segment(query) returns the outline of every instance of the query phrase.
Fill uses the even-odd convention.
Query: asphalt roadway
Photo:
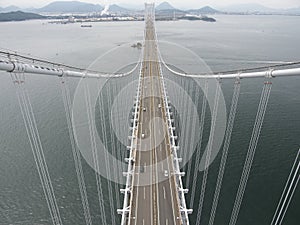
[[[159,66],[157,49],[155,43],[155,33],[153,24],[150,22],[146,24],[144,55],[144,61],[142,71],[142,81],[137,133],[135,155],[133,183],[132,193],[130,198],[131,208],[127,224],[134,225],[177,225],[181,224],[178,200],[178,194],[175,182],[173,160],[173,155],[171,154],[170,141],[167,131],[168,127],[165,112]]]

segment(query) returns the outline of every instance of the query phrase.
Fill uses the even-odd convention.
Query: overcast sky
[[[217,7],[224,6],[232,4],[251,3],[257,3],[262,4],[268,7],[275,8],[285,8],[300,7],[300,0],[242,0],[167,0],[174,6],[180,8],[196,8],[208,5],[210,6]],[[0,0],[0,6],[4,6],[15,5],[21,7],[40,7],[44,6],[49,3],[56,0]],[[138,4],[142,4],[146,1],[144,0],[90,0],[80,0],[86,2],[95,3],[103,5],[109,3],[117,3]],[[155,2],[157,4],[165,0],[154,0],[151,2]],[[66,1],[73,1],[71,0],[63,0]]]

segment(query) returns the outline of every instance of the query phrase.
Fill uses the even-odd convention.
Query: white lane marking
[[[146,172],[146,162],[144,162],[144,172]]]
[[[164,185],[163,188],[164,199],[166,199],[166,193]]]
[[[150,186],[150,206],[151,210],[150,224],[152,224],[154,219],[153,212],[153,198],[152,194],[153,192],[153,188],[151,184]],[[153,163],[152,152],[152,126],[149,127],[150,135],[150,152],[149,150],[150,158],[150,163]],[[150,76],[149,83],[152,80],[151,75],[150,68],[151,64],[149,61],[149,78]],[[150,113],[150,118],[152,118],[152,113],[151,100],[149,100],[150,102],[150,108],[149,115]],[[151,169],[150,172],[150,180],[152,181],[153,172],[152,170],[154,169]],[[153,92],[152,82],[150,85],[151,87],[149,91],[150,95],[151,93],[151,89]]]
[[[175,204],[174,206],[173,192],[172,188],[171,179],[173,179],[170,175],[170,179],[169,177],[168,182],[170,187],[171,201],[172,206],[173,218],[173,223],[176,224],[175,215],[176,217],[175,208],[174,210]],[[170,156],[172,160],[172,156],[168,155],[168,150],[167,152],[167,167],[169,171],[171,171],[170,164],[173,162],[169,162],[169,156]],[[169,140],[169,136],[167,133],[167,138],[165,142],[165,146],[167,150],[168,148],[167,146],[171,147],[170,146]],[[162,91],[160,88],[160,92]]]
[[[143,220],[143,225],[145,224],[144,218]]]
[[[166,225],[168,225],[168,218],[166,218]]]
[[[163,162],[161,162],[161,166],[163,172],[164,171]]]
[[[154,166],[153,164],[156,174],[156,179],[158,179],[158,164],[157,166],[158,158],[157,153],[156,138],[155,133],[153,133],[153,141],[154,147],[153,151],[154,155]],[[159,197],[159,192],[158,183],[156,180],[155,188],[156,194],[155,198],[156,197],[157,217],[157,224],[160,224],[160,220]],[[157,117],[156,116],[156,112],[157,110],[155,107],[155,101],[156,100],[152,99],[152,103],[154,108],[153,114],[153,118]],[[155,80],[153,76],[152,77],[152,90],[154,96],[155,84]],[[155,123],[152,124],[154,132],[158,130]]]
[[[145,186],[144,189],[144,199],[146,199],[146,195]]]
[[[137,191],[135,205],[135,220],[134,224],[137,225],[138,217],[138,205],[139,187],[138,189],[140,178],[139,173],[137,176],[137,187],[135,187]],[[141,143],[140,144],[140,140],[138,140],[137,143],[137,149],[139,145],[139,149],[140,151],[142,147],[143,147]],[[142,130],[143,128],[143,123],[142,125],[140,118],[139,121],[140,127],[138,127],[138,131],[139,129]],[[140,163],[141,161],[141,155],[139,151],[138,156],[139,157],[137,161]],[[142,80],[143,84],[142,85],[144,86],[145,84],[145,80],[143,76]],[[140,104],[144,103],[143,102],[142,98],[140,101]],[[144,91],[144,87],[143,89],[142,94],[143,96],[145,89]],[[134,169],[136,170],[136,166]]]

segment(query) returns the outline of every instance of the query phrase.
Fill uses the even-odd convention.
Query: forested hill
[[[36,19],[42,19],[47,18],[38,14],[32,13],[27,13],[20,11],[14,11],[16,12],[0,13],[0,22],[11,21],[20,21]]]

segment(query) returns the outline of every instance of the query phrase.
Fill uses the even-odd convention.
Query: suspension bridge
[[[208,224],[213,225],[216,217],[222,186],[240,94],[240,87],[243,79],[260,77],[265,78],[241,176],[231,213],[229,224],[233,225],[237,223],[267,108],[272,86],[272,80],[277,77],[300,76],[300,70],[297,63],[290,64],[293,68],[284,69],[270,68],[257,68],[261,71],[232,71],[228,73],[208,74],[189,74],[178,71],[164,60],[160,51],[155,28],[155,4],[145,4],[145,25],[143,46],[139,62],[128,72],[119,74],[101,73],[35,59],[8,52],[1,52],[0,69],[9,73],[17,91],[17,95],[28,138],[34,157],[52,222],[55,225],[63,224],[59,208],[43,150],[43,146],[29,95],[26,88],[26,76],[31,74],[55,76],[59,77],[71,145],[77,176],[85,224],[157,225],[190,224],[189,214],[196,215],[195,225],[203,224],[203,210],[207,189],[207,182],[210,166],[221,148],[221,159],[218,171],[209,215]],[[282,224],[290,203],[294,195],[299,179],[300,151],[299,149],[272,220],[271,225]],[[93,220],[91,213],[81,159],[83,157],[95,171],[99,209],[99,221]],[[222,81],[225,79],[233,80],[233,93],[227,121],[222,119],[226,113],[222,91]],[[200,154],[203,137],[207,107],[211,112],[211,119],[208,143],[204,153]],[[69,88],[69,78],[82,78],[83,83],[81,95],[75,95],[73,101]],[[122,95],[124,99],[116,103],[114,99],[128,83],[132,88],[127,88]],[[196,185],[200,170],[202,174],[201,186]],[[128,121],[128,111],[130,111],[129,127],[124,126]],[[82,148],[88,149],[88,153],[80,152]],[[176,109],[175,105],[181,105],[182,110]],[[111,160],[110,155],[116,156],[117,160]],[[78,98],[82,98],[83,105],[79,104]],[[123,193],[123,202],[121,198],[117,192]],[[119,222],[116,213],[122,215]],[[109,203],[104,202],[107,194]],[[198,108],[201,114],[198,122]],[[97,119],[101,121],[98,127],[96,123]],[[184,94],[191,91],[195,90],[193,94]],[[115,110],[116,116],[109,112]],[[183,122],[178,124],[179,116]],[[189,193],[189,202],[185,199]],[[109,178],[105,183],[103,177]],[[127,163],[120,164],[119,160]],[[113,130],[118,133],[113,135]],[[95,111],[99,114],[97,118]]]

